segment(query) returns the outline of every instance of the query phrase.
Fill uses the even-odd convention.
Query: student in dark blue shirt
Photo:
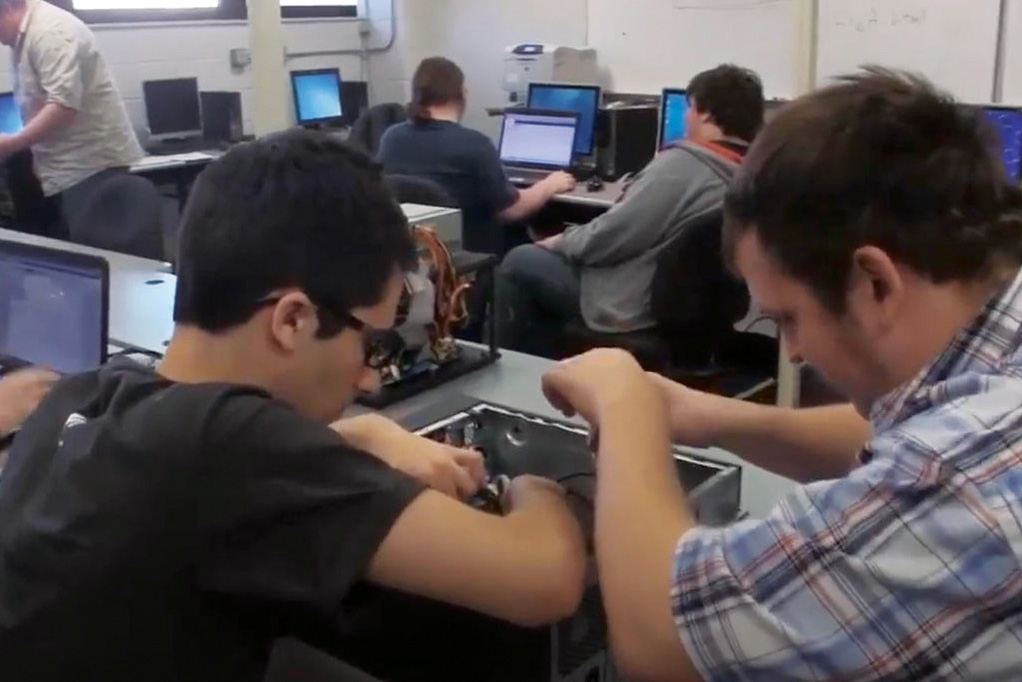
[[[463,245],[468,250],[502,255],[524,240],[521,222],[537,212],[556,194],[573,190],[575,179],[566,172],[555,172],[529,189],[519,190],[509,183],[492,141],[482,133],[463,127],[460,123],[466,109],[465,81],[463,71],[450,60],[435,57],[422,61],[413,78],[413,100],[409,107],[410,121],[387,130],[381,141],[379,155],[386,173],[417,176],[432,180],[445,188],[462,208],[465,228]]]

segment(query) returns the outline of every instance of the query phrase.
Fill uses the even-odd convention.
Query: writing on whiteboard
[[[753,10],[788,3],[792,0],[674,0],[673,8],[677,10]]]
[[[920,5],[912,8],[879,7],[875,6],[866,8],[860,12],[843,12],[833,20],[833,25],[838,28],[856,31],[862,33],[890,28],[904,27],[908,28],[925,26],[927,22],[927,10],[925,6]]]

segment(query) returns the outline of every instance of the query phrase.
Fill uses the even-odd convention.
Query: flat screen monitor
[[[10,135],[17,134],[23,128],[23,124],[20,109],[13,93],[8,92],[6,93],[0,93],[0,133]]]
[[[102,258],[8,241],[0,241],[0,359],[48,367],[65,374],[95,369],[106,360],[109,306],[109,278],[107,261]]]
[[[548,111],[524,109],[510,109],[505,112],[500,143],[500,159],[505,165],[532,168],[555,170],[568,168],[572,165],[576,135],[580,116],[575,112]]]
[[[341,80],[339,70],[335,68],[291,72],[291,80],[297,120],[300,125],[342,123],[344,111]]]
[[[1000,136],[1000,148],[1002,157],[1007,174],[1016,181],[1022,178],[1022,109],[1011,107],[983,106],[983,111],[986,117],[996,128]]]
[[[195,137],[200,137],[203,131],[198,78],[182,78],[174,79],[146,81],[142,84],[150,136],[153,141],[162,141]]]
[[[687,134],[687,126],[686,121],[689,103],[686,89],[677,89],[669,88],[663,90],[661,102],[659,131],[658,138],[658,148],[663,149],[686,138]]]
[[[542,110],[575,112],[579,114],[579,126],[574,148],[575,156],[580,157],[591,156],[594,152],[597,120],[601,103],[601,88],[597,86],[556,84],[552,83],[530,83],[528,95],[528,108]]]

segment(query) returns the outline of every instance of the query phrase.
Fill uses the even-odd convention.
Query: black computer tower
[[[342,81],[341,90],[342,110],[345,124],[352,125],[369,107],[368,84],[363,81]]]
[[[214,143],[237,142],[243,138],[244,130],[241,92],[200,92],[204,137],[206,141]]]
[[[638,172],[650,162],[656,153],[659,109],[654,105],[629,105],[606,108],[600,111],[602,132],[597,161],[599,174],[606,179],[614,181],[626,174]]]

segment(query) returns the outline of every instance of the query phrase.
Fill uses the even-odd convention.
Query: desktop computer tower
[[[368,86],[366,82],[362,81],[342,81],[341,86],[341,98],[344,121],[348,126],[353,125],[358,118],[368,110],[369,106]]]
[[[240,141],[244,136],[243,124],[242,101],[240,92],[200,92],[203,126],[203,135],[206,141],[215,143],[234,142]]]
[[[656,105],[625,105],[601,109],[600,113],[601,121],[600,147],[598,151],[597,161],[599,174],[607,180],[616,180],[626,174],[638,172],[648,164],[656,154],[659,110]]]

